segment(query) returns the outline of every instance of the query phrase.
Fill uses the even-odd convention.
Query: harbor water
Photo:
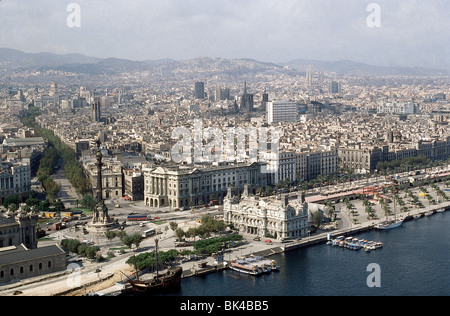
[[[379,241],[384,244],[382,248],[366,252],[362,249],[357,251],[324,244],[290,251],[270,257],[275,260],[280,267],[280,271],[258,276],[251,276],[228,270],[197,277],[183,279],[180,288],[166,295],[187,296],[446,296],[450,295],[450,211],[405,222],[401,227],[383,231],[375,230],[355,235],[357,238]],[[370,268],[372,264],[376,264],[377,269]]]

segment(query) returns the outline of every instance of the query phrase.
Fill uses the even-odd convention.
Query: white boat
[[[401,226],[403,222],[403,219],[398,219],[395,217],[396,211],[396,201],[395,197],[393,198],[394,204],[394,219],[392,220],[388,220],[388,216],[386,214],[386,221],[384,221],[374,226],[375,229],[384,230],[395,228]]]
[[[395,228],[401,226],[403,222],[402,220],[393,220],[391,221],[385,221],[380,223],[376,225],[375,226],[376,229],[385,230]]]
[[[255,266],[249,265],[246,261],[242,260],[233,260],[229,266],[229,268],[233,270],[238,272],[256,276],[261,274],[262,270],[259,268]]]
[[[434,214],[434,212],[433,211],[429,211],[424,214],[426,216],[430,216]]]
[[[443,208],[441,209],[439,209],[435,212],[440,213],[445,212],[445,209]]]

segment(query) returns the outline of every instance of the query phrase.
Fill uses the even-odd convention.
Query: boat
[[[433,211],[429,211],[424,214],[426,216],[430,216],[434,214],[434,212]]]
[[[248,264],[246,260],[240,259],[236,259],[238,260],[233,260],[229,266],[229,268],[233,270],[238,272],[255,276],[262,274],[262,269],[255,265],[252,265]]]
[[[369,241],[364,247],[365,251],[369,251],[374,250],[376,249],[376,245],[375,242],[371,241]]]
[[[157,294],[162,292],[165,290],[172,289],[177,287],[181,284],[182,268],[177,266],[176,268],[168,270],[164,275],[160,276],[155,276],[152,280],[146,281],[134,280],[128,279],[128,283],[131,285],[132,289],[135,294]]]
[[[272,260],[264,258],[264,257],[252,254],[250,257],[244,257],[243,259],[247,264],[255,266],[261,269],[263,273],[269,273],[272,271],[279,271],[280,267],[277,265],[275,260]]]
[[[374,226],[376,229],[385,230],[395,228],[401,226],[403,222],[402,220],[392,220],[390,221],[384,221]]]
[[[439,209],[435,212],[440,213],[445,212],[445,209],[443,208]]]
[[[164,291],[175,288],[180,286],[181,282],[182,274],[182,267],[178,267],[173,268],[169,269],[165,274],[159,275],[158,267],[156,270],[156,275],[153,279],[149,280],[139,280],[138,278],[134,280],[128,277],[127,278],[132,290],[134,294],[145,295],[149,295],[158,294]],[[155,250],[156,254],[156,258],[158,258],[158,239],[155,239],[156,246]]]
[[[340,236],[332,240],[332,245],[335,246],[339,246],[339,244],[342,240],[343,242],[344,236]]]
[[[403,219],[397,219],[396,216],[396,199],[395,197],[393,198],[394,204],[394,219],[392,220],[388,220],[388,216],[386,213],[386,220],[374,226],[375,229],[384,230],[395,228],[401,226],[403,222]]]

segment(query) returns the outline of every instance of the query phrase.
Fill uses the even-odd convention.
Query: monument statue
[[[93,217],[88,227],[88,231],[92,231],[97,232],[106,231],[115,227],[117,223],[115,221],[111,220],[108,214],[108,209],[105,204],[103,199],[102,174],[102,170],[103,164],[102,160],[103,156],[100,147],[101,143],[98,139],[96,143],[98,149],[96,154],[97,164],[96,162],[97,170],[97,177],[96,196],[97,204],[95,210],[94,208]]]

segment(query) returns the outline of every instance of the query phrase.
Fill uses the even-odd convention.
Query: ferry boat
[[[261,256],[259,256],[251,255],[251,259],[252,257],[258,265],[259,264],[263,266],[261,267],[265,267],[269,269],[269,271],[267,272],[274,271],[279,271],[280,269],[275,260],[267,259]]]
[[[230,263],[229,268],[233,270],[238,272],[255,276],[262,274],[262,269],[255,265],[251,265],[247,263],[248,262],[242,259],[236,259],[238,260],[234,260]]]

